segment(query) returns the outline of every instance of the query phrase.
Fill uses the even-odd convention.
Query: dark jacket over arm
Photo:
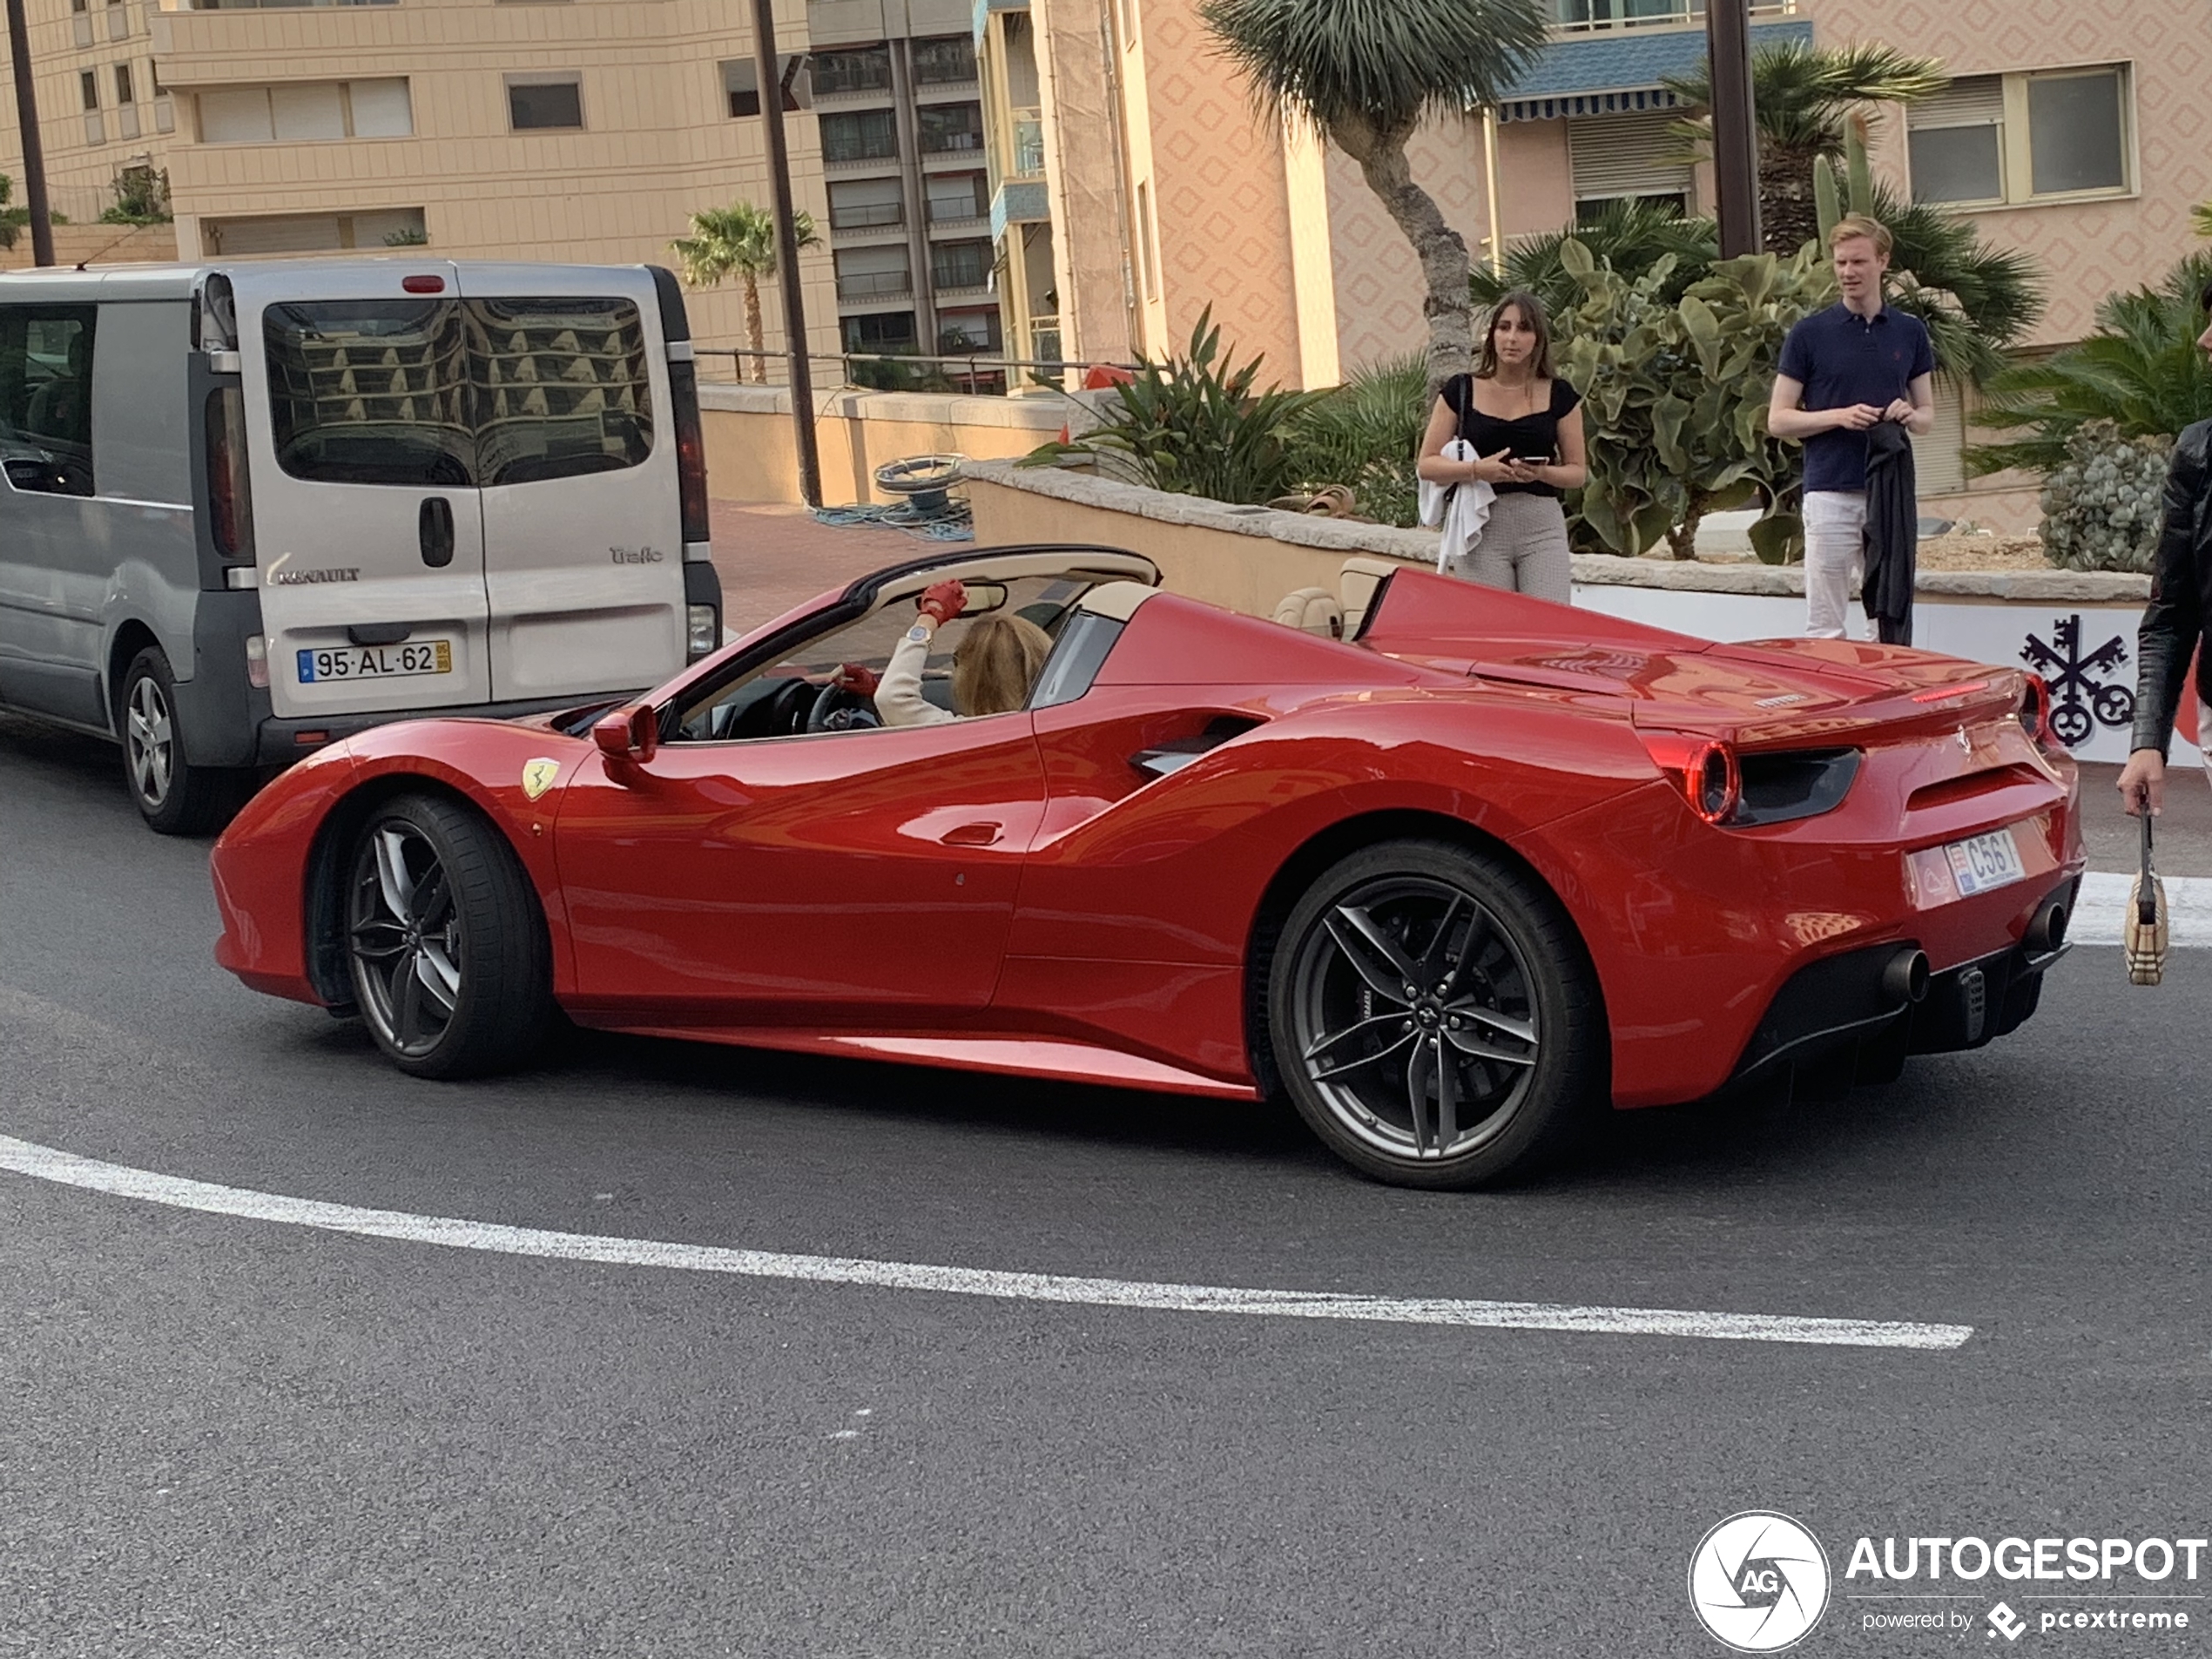
[[[1868,432],[1867,508],[1863,601],[1866,612],[1878,622],[1879,640],[1887,644],[1911,644],[1916,580],[1918,514],[1914,454],[1909,435],[1903,424],[1885,421]]]
[[[2167,752],[2182,699],[2188,691],[2188,664],[2212,613],[2212,555],[2206,544],[2208,483],[2212,482],[2212,421],[2188,427],[2176,444],[2164,494],[2163,523],[2154,572],[2152,598],[2139,631],[2136,718],[2131,747]],[[2212,704],[2212,650],[2202,658],[2197,685],[2200,697]]]

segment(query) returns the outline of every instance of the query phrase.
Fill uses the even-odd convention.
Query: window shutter
[[[1568,125],[1574,194],[1578,200],[1649,196],[1690,195],[1693,169],[1673,154],[1680,146],[1666,130],[1676,117],[1664,111],[1572,121]]]
[[[1913,130],[2001,124],[2006,112],[2002,76],[1964,77],[1934,97],[1908,105],[1908,126]]]
[[[1917,491],[1923,497],[1957,493],[1967,487],[1962,452],[1966,442],[1965,400],[1960,384],[1948,374],[1939,374],[1933,380],[1934,420],[1931,434],[1916,444],[1915,468]]]

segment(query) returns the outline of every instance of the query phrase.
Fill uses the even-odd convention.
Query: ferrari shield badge
[[[527,799],[534,801],[544,794],[556,780],[562,765],[557,759],[540,758],[526,761],[522,772],[522,788]]]

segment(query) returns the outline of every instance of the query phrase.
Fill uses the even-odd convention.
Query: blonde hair
[[[1851,213],[1838,220],[1830,233],[1829,242],[1831,252],[1845,241],[1864,239],[1872,242],[1879,257],[1885,260],[1892,256],[1894,238],[1887,226],[1867,214]]]
[[[955,709],[970,717],[1011,711],[1022,708],[1053,644],[1050,637],[1036,624],[1020,616],[994,615],[974,621],[954,652],[953,695]]]

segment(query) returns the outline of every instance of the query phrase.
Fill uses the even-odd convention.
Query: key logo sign
[[[1737,1653],[1764,1654],[1783,1651],[1802,1640],[1819,1622],[1830,1600],[1831,1572],[1825,1552],[1811,1531],[1791,1518],[1772,1512],[1752,1511],[1732,1516],[1710,1530],[1693,1554],[1688,1579],[1691,1604],[1702,1625],[1717,1640]]]

